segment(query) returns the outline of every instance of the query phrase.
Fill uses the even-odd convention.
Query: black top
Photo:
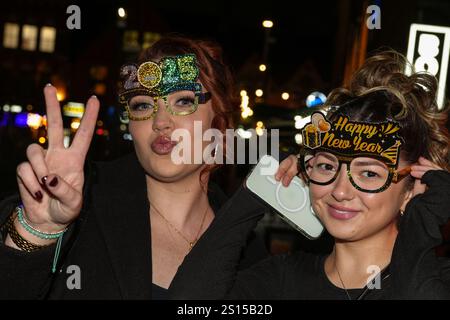
[[[152,300],[167,300],[169,299],[169,295],[168,290],[157,285],[153,283],[152,284]]]
[[[83,208],[79,217],[71,225],[65,235],[58,265],[59,272],[52,274],[51,270],[55,249],[55,245],[30,253],[24,252],[5,246],[0,236],[0,299],[137,299],[168,298],[167,290],[155,287],[152,282],[151,233],[148,197],[144,171],[134,153],[112,162],[86,164],[86,177]],[[263,241],[253,236],[248,244],[244,258],[239,260],[239,265],[242,270],[267,256]],[[227,198],[217,186],[210,183],[208,190],[209,202],[217,217],[230,214],[226,204]],[[4,200],[0,204],[0,225],[3,225],[19,201],[18,195]]]
[[[229,209],[234,215],[215,219],[206,233],[180,267],[169,289],[173,298],[186,299],[215,299],[227,297],[237,299],[348,299],[345,290],[336,287],[328,279],[324,271],[325,256],[315,255],[299,252],[294,254],[271,257],[243,271],[237,271],[235,266],[247,234],[261,217],[259,210],[250,211]],[[399,232],[394,246],[389,269],[391,274],[381,284],[381,288],[369,290],[364,299],[450,299],[450,259],[437,259],[433,248],[443,242],[439,226],[447,222],[450,216],[450,173],[443,171],[429,171],[421,179],[429,188],[426,192],[413,198],[408,204],[399,224]],[[232,204],[237,206],[241,203],[252,201],[257,208],[253,195],[242,187],[232,198]],[[349,290],[352,300],[361,294],[362,289]]]

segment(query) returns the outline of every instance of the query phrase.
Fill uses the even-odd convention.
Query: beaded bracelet
[[[23,205],[21,204],[16,208],[17,214],[18,219],[20,223],[25,229],[28,232],[40,238],[45,239],[58,239],[56,246],[55,252],[52,265],[52,273],[56,273],[57,266],[64,235],[67,230],[67,228],[59,232],[53,233],[45,233],[38,230],[32,227],[25,219],[23,213]]]
[[[25,230],[30,233],[39,238],[48,240],[49,239],[57,239],[59,238],[66,232],[67,228],[59,232],[53,233],[48,233],[42,232],[36,229],[29,224],[26,220],[23,214],[23,206],[21,205],[16,208],[18,220]]]

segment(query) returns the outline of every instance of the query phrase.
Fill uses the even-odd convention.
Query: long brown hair
[[[177,35],[169,35],[161,39],[140,54],[139,63],[151,60],[157,61],[166,56],[172,56],[182,54],[192,53],[196,55],[200,72],[199,79],[204,86],[212,95],[212,106],[215,116],[212,121],[212,127],[217,129],[224,133],[222,142],[223,150],[222,154],[225,155],[226,145],[225,136],[225,129],[233,129],[233,114],[238,110],[239,106],[235,98],[233,77],[229,66],[225,64],[222,49],[217,43],[207,40],[199,40]],[[203,186],[205,182],[203,177],[222,166],[218,164],[212,164],[205,167],[202,171],[200,177],[200,181]]]

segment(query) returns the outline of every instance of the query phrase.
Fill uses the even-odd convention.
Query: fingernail
[[[53,85],[51,83],[47,83],[46,86],[47,87],[51,87]]]
[[[41,200],[43,197],[43,195],[41,191],[39,191],[35,193],[35,196],[37,200]]]
[[[45,185],[48,178],[49,177],[45,176],[44,177],[43,176],[41,180],[44,185]]]
[[[51,187],[55,187],[58,183],[58,181],[57,177],[54,177],[49,183],[49,184]]]
[[[91,98],[98,99],[96,95],[92,95]]]

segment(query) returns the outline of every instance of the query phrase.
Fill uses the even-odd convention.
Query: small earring
[[[400,216],[403,216],[404,214],[404,212],[401,208],[400,210]]]

